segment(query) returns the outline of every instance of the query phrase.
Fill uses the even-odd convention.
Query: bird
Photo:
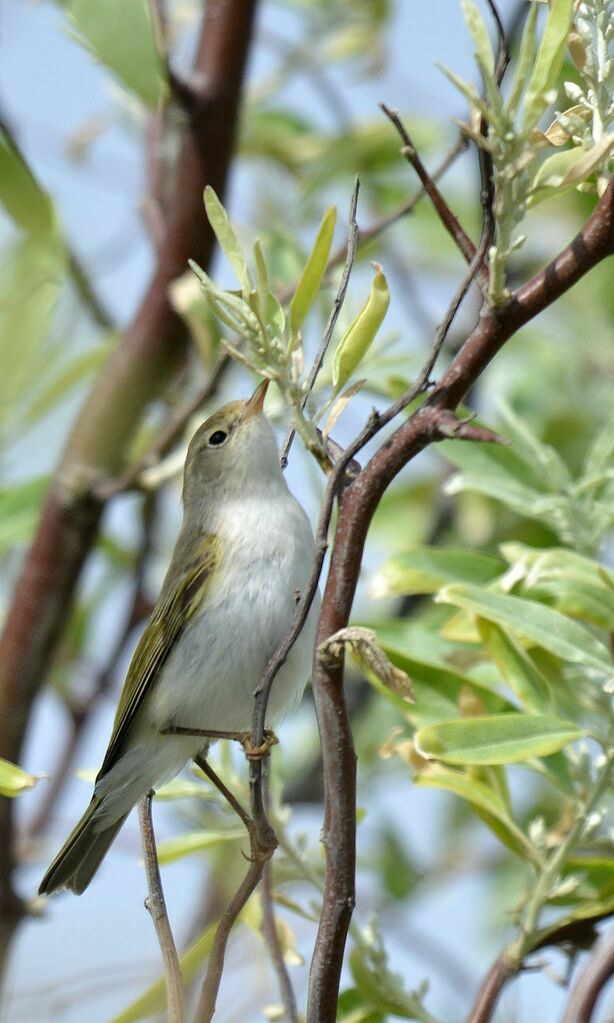
[[[44,875],[38,894],[47,894],[67,889],[79,895],[85,891],[132,808],[146,795],[166,783],[209,746],[205,735],[237,736],[250,730],[254,696],[267,663],[292,626],[298,601],[308,585],[315,549],[313,534],[306,513],[290,491],[282,474],[274,431],[263,410],[268,381],[264,380],[248,400],[230,402],[208,418],[196,431],[188,446],[183,477],[183,522],[156,605],[138,643],[127,672],[108,745],[89,806]],[[319,601],[317,593],[304,625],[273,684],[267,709],[266,728],[273,729],[301,697],[310,673]]]

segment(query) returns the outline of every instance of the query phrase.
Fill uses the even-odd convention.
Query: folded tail
[[[77,894],[82,894],[89,884],[126,818],[127,813],[105,827],[100,827],[99,815],[104,799],[94,795],[88,808],[47,871],[39,887],[39,894],[50,894],[67,888]]]

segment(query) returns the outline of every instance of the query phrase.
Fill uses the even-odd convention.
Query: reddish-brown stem
[[[506,306],[483,315],[424,404],[380,447],[359,475],[343,492],[329,571],[317,630],[317,647],[348,623],[370,521],[384,492],[401,469],[427,445],[440,437],[440,414],[453,412],[468,390],[506,341],[520,328],[569,289],[596,264],[614,252],[614,185],[612,181],[586,224],[570,244],[549,265],[515,293]],[[326,666],[317,655],[314,662],[313,686],[322,746],[325,795],[325,816],[323,836],[327,854],[326,882],[323,907],[310,974],[308,1023],[334,1023],[341,968],[354,899],[355,830],[355,756],[343,692],[343,662]],[[372,430],[365,433],[372,435],[378,427],[376,419]]]
[[[584,969],[578,978],[573,988],[561,1023],[590,1023],[593,1016],[593,1011],[606,985],[614,979],[614,930],[610,930],[598,943]]]
[[[202,190],[208,182],[222,195],[235,140],[238,108],[257,0],[208,0],[203,17],[181,148],[175,169],[174,190],[165,227],[165,236],[154,273],[134,319],[98,379],[72,430],[57,474],[47,496],[36,535],[17,586],[0,645],[0,755],[18,761],[32,705],[68,615],[81,568],[95,540],[102,506],[88,495],[92,481],[117,474],[127,446],[147,404],[162,391],[185,360],[187,336],[184,324],[169,304],[168,284],[183,272],[190,257],[207,266],[215,243],[202,209]],[[6,950],[24,907],[12,888],[14,845],[10,800],[0,803],[0,963],[4,962]]]

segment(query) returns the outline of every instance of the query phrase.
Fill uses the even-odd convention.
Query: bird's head
[[[272,427],[263,413],[264,401],[269,382],[265,379],[248,400],[232,402],[224,406],[207,419],[197,430],[190,441],[184,469],[184,504],[189,507],[191,503],[199,504],[214,497],[218,499],[225,491],[230,497],[281,478],[278,451]]]

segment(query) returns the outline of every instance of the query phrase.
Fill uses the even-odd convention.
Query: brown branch
[[[185,991],[176,947],[167,911],[161,880],[152,816],[152,792],[138,802],[138,813],[148,892],[145,905],[152,918],[158,939],[163,960],[166,980],[169,1023],[185,1023]]]
[[[57,474],[46,499],[36,535],[17,586],[0,645],[0,755],[18,762],[33,701],[41,686],[66,620],[82,567],[97,536],[102,504],[87,494],[92,481],[116,475],[133,434],[149,402],[164,390],[186,358],[187,336],[185,325],[169,304],[167,286],[182,273],[190,257],[207,267],[215,244],[202,209],[202,190],[209,182],[222,196],[235,140],[238,109],[257,0],[207,0],[195,57],[194,91],[197,101],[185,123],[166,228],[166,237],[151,280],[134,319],[100,375],[72,430]],[[3,800],[0,806],[0,963],[4,962],[11,935],[24,910],[20,898],[13,892],[14,840],[10,800]]]
[[[590,1023],[596,1004],[606,985],[614,979],[614,930],[610,930],[598,943],[587,964],[574,986],[561,1023]]]
[[[571,243],[547,267],[519,289],[504,307],[485,312],[426,401],[376,452],[356,479],[346,487],[342,496],[329,573],[317,630],[316,648],[348,623],[370,520],[386,488],[409,461],[440,436],[440,413],[454,411],[468,390],[507,340],[520,328],[569,289],[595,265],[614,252],[614,186],[611,182],[586,224]],[[317,656],[314,663],[313,688],[322,746],[325,793],[325,817],[323,835],[327,855],[324,903],[311,969],[307,1023],[333,1023],[336,1013],[337,995],[347,933],[354,902],[355,828],[355,757],[343,690],[343,657],[337,665],[323,664]],[[386,416],[375,416],[349,450],[352,454],[373,435]]]
[[[194,1019],[194,1023],[210,1023],[215,1012],[218,993],[222,977],[227,943],[236,920],[261,880],[266,865],[277,847],[277,840],[264,811],[264,801],[261,802],[261,794],[255,795],[254,788],[250,785],[251,818],[246,812],[236,798],[210,766],[204,756],[198,756],[194,760],[227,800],[245,825],[250,841],[249,865],[243,880],[223,914],[217,928],[212,949],[209,958],[198,1007]]]
[[[273,903],[271,865],[268,861],[264,867],[260,890],[262,918],[261,928],[278,981],[281,999],[284,1009],[284,1017],[287,1023],[298,1023],[298,1017],[296,999],[284,958],[277,929]]]
[[[403,142],[402,154],[415,171],[444,227],[468,263],[475,257],[476,247],[465,231],[425,167],[411,138],[397,111],[391,109],[384,103],[380,103],[380,108],[397,130]],[[479,275],[481,284],[487,283],[487,275],[482,268]]]

